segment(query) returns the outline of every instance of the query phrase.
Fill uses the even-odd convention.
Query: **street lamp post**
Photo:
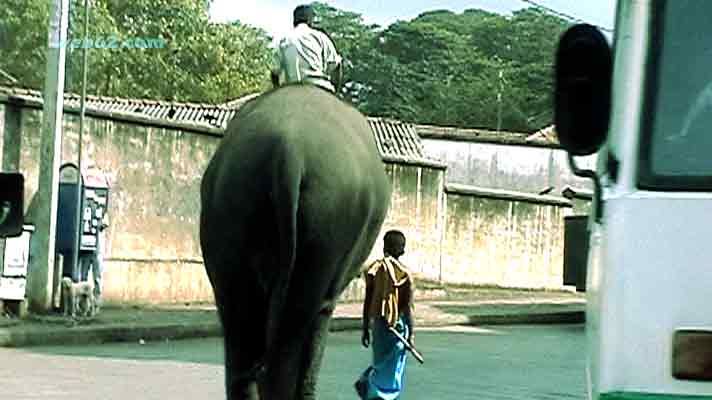
[[[49,25],[49,37],[47,53],[47,63],[43,103],[43,113],[39,177],[36,195],[37,211],[34,217],[36,243],[28,270],[28,291],[29,307],[34,311],[42,313],[51,309],[55,259],[55,248],[59,176],[59,165],[61,161],[62,124],[63,120],[66,43],[69,14],[69,0],[53,0],[50,8]]]
[[[77,186],[76,204],[77,216],[75,237],[76,249],[72,255],[72,265],[75,270],[79,272],[81,281],[81,271],[78,264],[79,260],[79,253],[81,245],[82,219],[82,184],[83,180],[82,175],[82,163],[83,155],[82,151],[86,109],[86,97],[88,53],[88,34],[89,0],[84,0],[84,15],[82,57],[82,91],[80,101],[80,114],[78,138],[78,164],[79,178]]]

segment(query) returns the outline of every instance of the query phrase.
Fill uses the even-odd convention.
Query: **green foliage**
[[[365,25],[360,15],[335,9],[320,3],[315,3],[322,27],[333,37],[338,49],[354,64],[346,77],[356,89],[347,94],[364,113],[421,123],[472,127],[499,128],[505,130],[532,131],[550,124],[552,119],[551,96],[553,85],[551,68],[557,39],[567,26],[565,21],[534,9],[525,9],[506,16],[479,10],[467,10],[460,14],[444,10],[427,12],[410,21],[398,21],[386,29]]]
[[[42,82],[45,72],[45,62],[46,56],[45,51],[47,44],[47,32],[49,5],[48,1],[5,0],[0,8],[0,30],[3,36],[0,45],[0,67],[22,82],[29,82],[33,83]]]
[[[557,38],[567,26],[566,21],[532,8],[520,10],[509,16],[473,9],[459,13],[443,10],[426,12],[411,21],[399,21],[386,28],[367,24],[360,14],[335,8],[324,3],[313,3],[318,17],[317,25],[332,38],[346,62],[344,95],[366,114],[420,123],[533,131],[551,123],[552,64]],[[202,102],[220,102],[269,88],[270,37],[263,31],[240,23],[214,24],[208,21],[209,0],[92,0],[89,29],[91,38],[116,38],[119,43],[136,38],[163,40],[165,47],[148,49],[125,48],[111,49],[89,49],[88,93],[109,96],[140,97]],[[0,11],[0,33],[4,32],[4,43],[0,43],[0,67],[18,78],[23,84],[38,88],[43,85],[47,42],[48,0],[6,0]],[[67,63],[67,91],[80,91],[82,48],[69,48]],[[71,0],[70,39],[81,39],[83,32],[83,0]]]
[[[266,89],[268,82],[269,47],[270,39],[264,31],[240,24],[213,24],[209,22],[208,13],[209,2],[204,0],[92,0],[90,10],[89,37],[94,43],[98,38],[103,42],[117,44],[116,48],[88,48],[88,93],[109,96],[167,99],[201,102],[221,102]],[[0,17],[10,38],[0,51],[0,67],[16,77],[25,85],[40,89],[44,83],[49,5],[48,0],[9,0],[11,4],[0,8]],[[69,37],[67,53],[66,91],[80,92],[84,17],[83,0],[71,0]],[[123,45],[133,41],[140,42],[144,40],[163,45],[158,48],[134,48]],[[79,47],[72,46],[72,40],[78,40]]]

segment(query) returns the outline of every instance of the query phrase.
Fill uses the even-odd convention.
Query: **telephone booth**
[[[70,277],[74,282],[79,281],[79,271],[77,266],[73,264],[74,257],[78,250],[77,241],[78,219],[77,208],[78,204],[77,197],[79,194],[78,184],[79,186],[81,178],[76,165],[72,163],[62,164],[60,168],[57,217],[56,242],[56,252],[63,256],[62,277]]]
[[[63,255],[62,277],[69,277],[77,283],[81,278],[79,266],[74,261],[79,251],[97,251],[97,244],[102,222],[108,206],[109,192],[109,185],[103,173],[97,169],[90,169],[80,174],[77,166],[73,163],[65,163],[60,169],[59,197],[56,242],[56,251]],[[81,202],[77,201],[77,195],[81,196]],[[77,217],[81,209],[81,220]]]
[[[97,245],[105,215],[107,211],[109,202],[109,184],[103,172],[98,169],[89,169],[83,173],[84,188],[83,186],[82,211],[81,228],[80,251],[97,251]]]

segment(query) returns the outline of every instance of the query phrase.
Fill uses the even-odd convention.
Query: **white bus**
[[[590,399],[712,399],[712,0],[619,0],[612,49],[599,30],[587,24],[574,26],[562,36],[556,58],[556,126],[561,144],[569,153],[572,166],[580,175],[594,179],[596,188],[589,224],[589,251],[586,283],[587,299],[587,373]],[[573,157],[595,153],[599,156],[596,172],[579,170]]]

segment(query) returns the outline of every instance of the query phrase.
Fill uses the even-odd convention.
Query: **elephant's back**
[[[284,136],[296,141],[302,141],[312,139],[326,145],[325,140],[333,138],[336,146],[352,141],[366,141],[375,143],[366,118],[356,108],[323,89],[307,84],[291,84],[264,94],[246,104],[238,113],[228,128],[228,134],[248,135],[252,134]]]
[[[322,89],[309,85],[289,85],[267,93],[246,104],[230,123],[225,137],[218,148],[204,176],[204,184],[209,187],[220,187],[223,194],[230,187],[240,187],[242,193],[253,191],[252,197],[264,196],[266,188],[261,182],[269,182],[274,174],[273,163],[276,155],[292,158],[291,164],[302,169],[304,173],[301,184],[307,195],[306,201],[323,196],[317,192],[337,194],[346,193],[345,187],[350,190],[347,201],[360,197],[373,197],[373,202],[386,200],[390,193],[382,162],[368,121],[358,110]]]
[[[230,147],[229,153],[253,152],[255,148],[274,147],[284,147],[302,157],[311,165],[311,170],[342,165],[346,167],[352,166],[375,173],[382,168],[382,162],[373,133],[365,116],[355,108],[325,90],[306,84],[292,84],[267,93],[247,103],[229,124],[226,134],[226,139],[221,147]]]

